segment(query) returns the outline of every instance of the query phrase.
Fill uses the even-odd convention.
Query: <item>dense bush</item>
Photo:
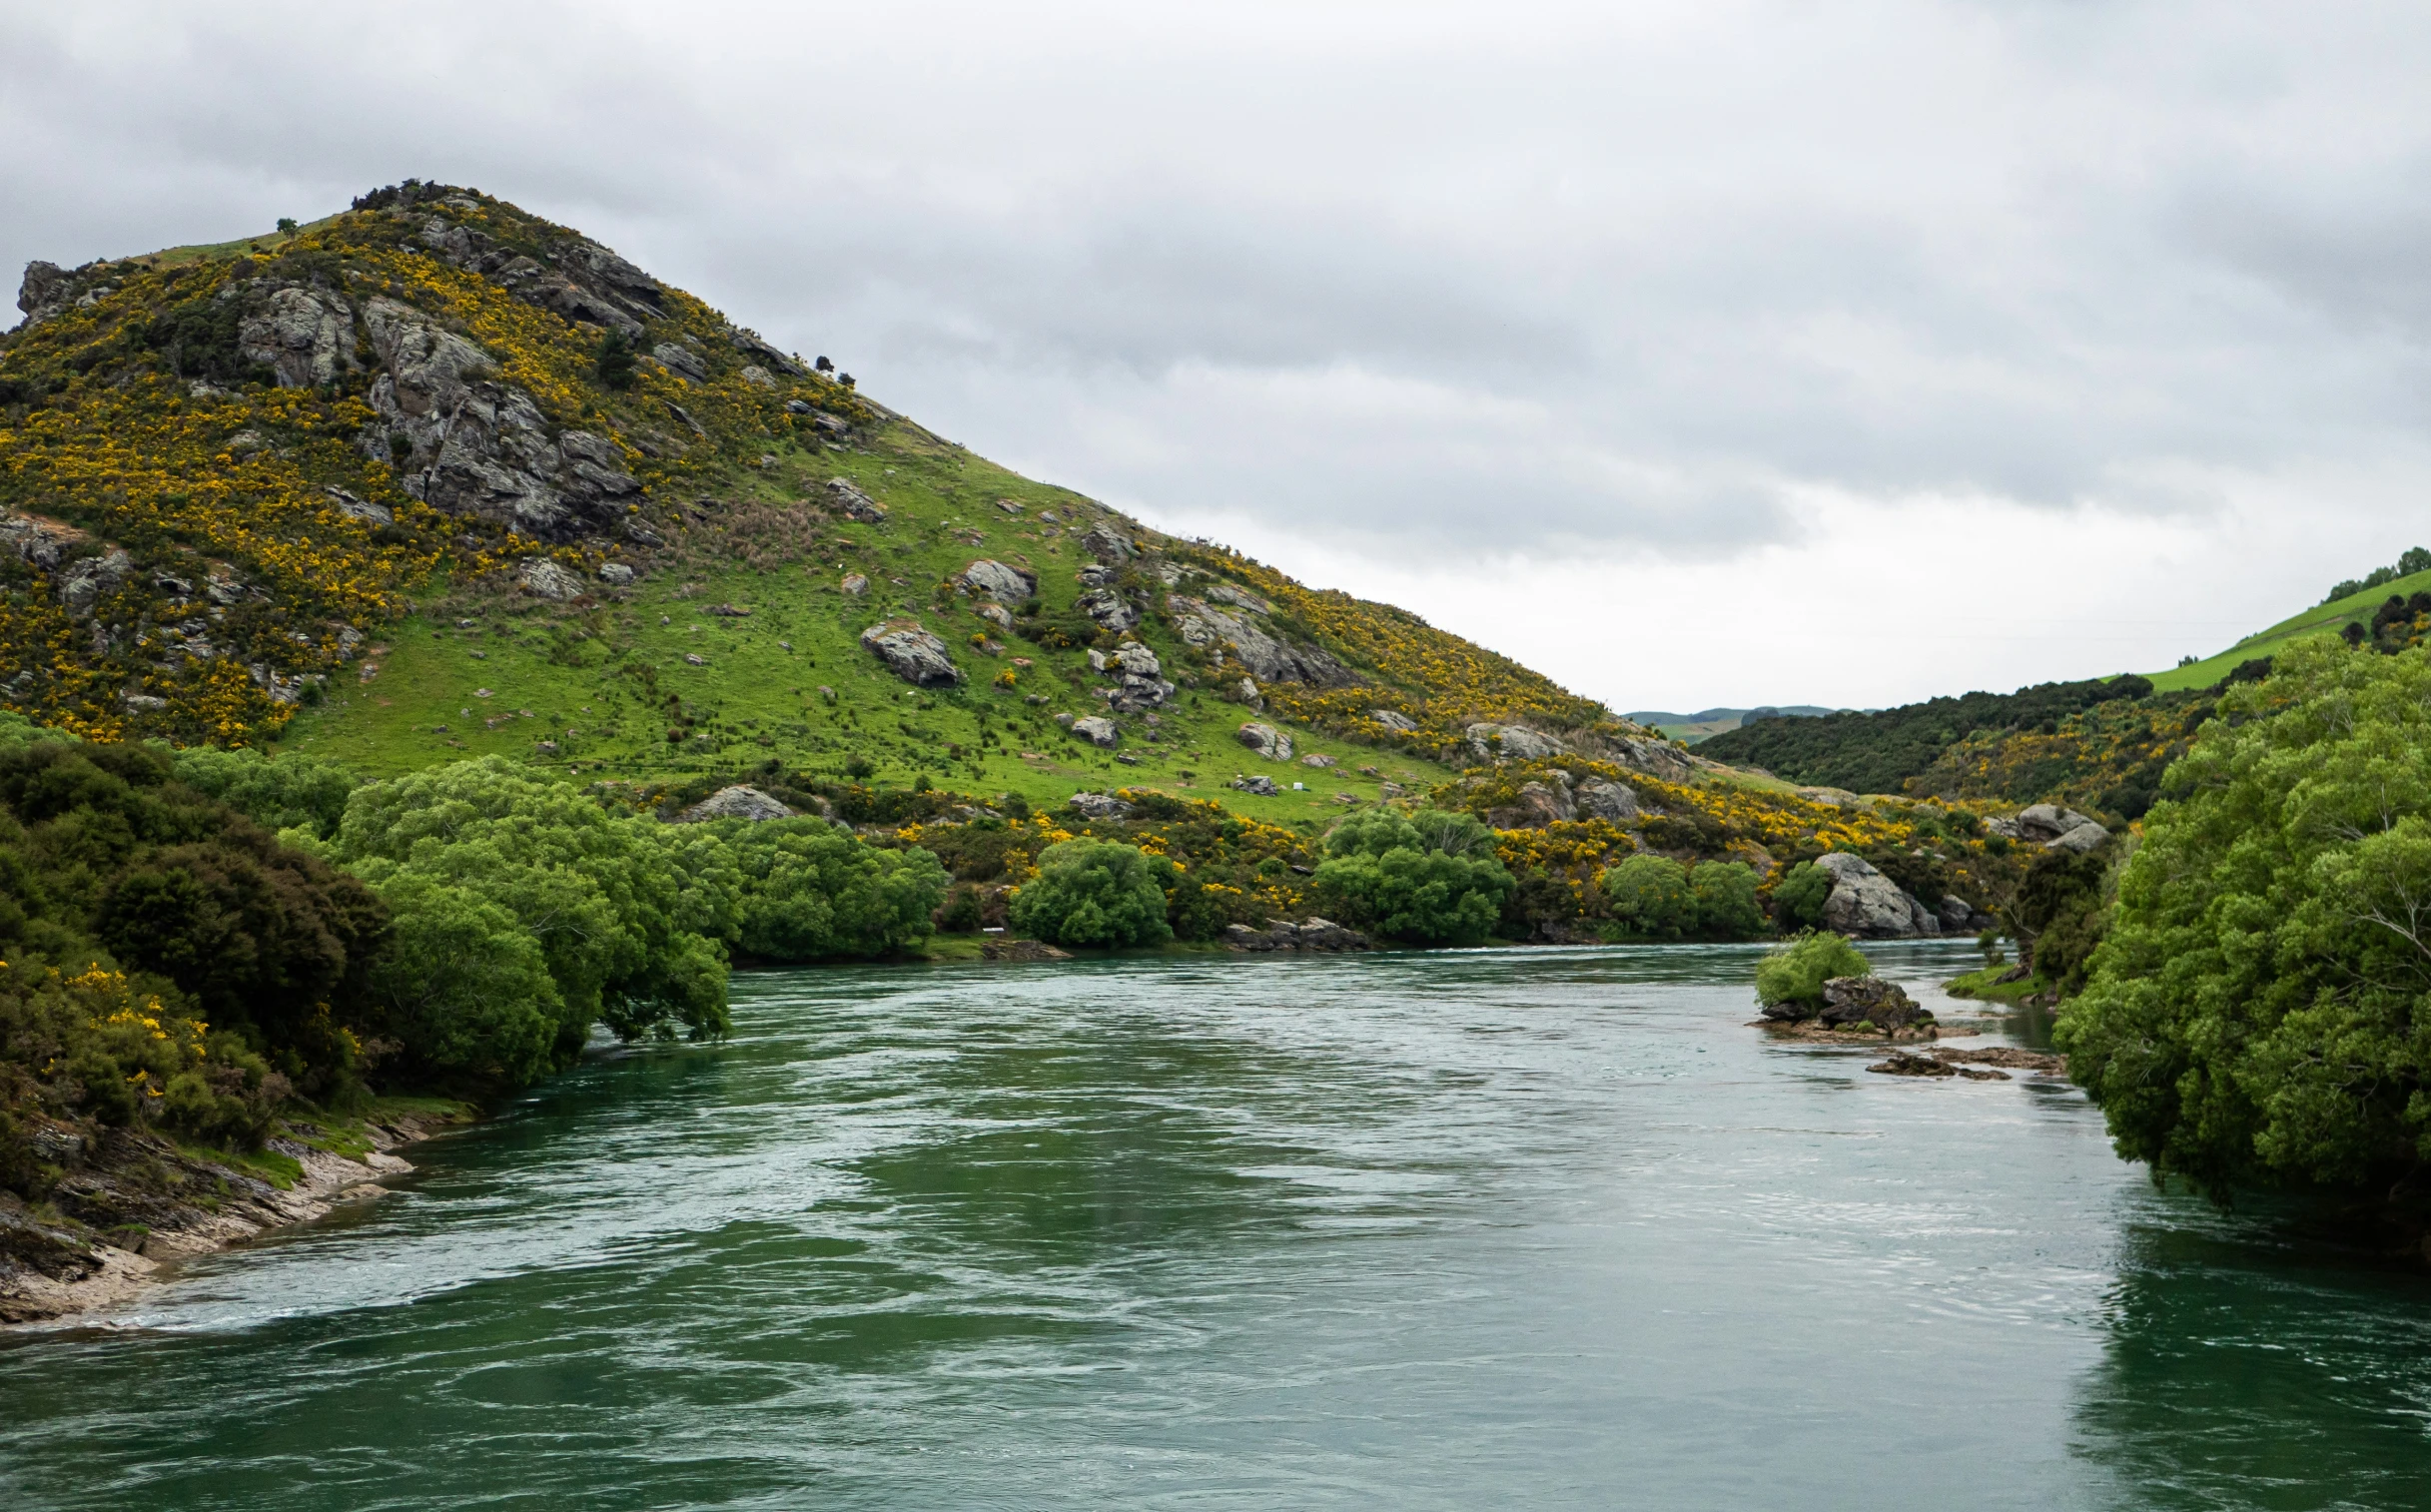
[[[756,823],[732,818],[701,827],[731,848],[740,879],[734,938],[743,952],[768,961],[803,962],[845,957],[872,957],[905,949],[931,936],[933,915],[945,899],[951,880],[939,858],[924,849],[880,850],[820,819],[794,819]]]
[[[1315,869],[1314,892],[1329,914],[1372,933],[1413,944],[1474,944],[1486,938],[1516,884],[1495,853],[1494,833],[1471,815],[1427,809],[1407,818],[1376,810],[1344,821],[1325,840],[1326,859]]]
[[[2112,700],[2145,697],[2153,691],[2147,679],[2132,676],[2031,686],[2007,695],[1975,692],[1872,712],[1844,711],[1814,718],[1772,719],[1714,735],[1699,750],[1721,761],[1762,767],[1795,782],[1831,785],[1867,793],[1899,793],[1906,779],[1926,772],[1945,749],[1979,731],[2031,730]]]
[[[387,940],[387,911],[359,881],[273,839],[249,820],[177,780],[166,753],[137,746],[86,746],[48,739],[13,720],[0,733],[0,1106],[159,1126],[196,1138],[257,1140],[277,1104],[294,1090],[324,1100],[346,1097],[357,1084],[362,1048],[348,1029],[369,1001],[368,971]]]
[[[1823,983],[1835,978],[1871,976],[1871,962],[1845,937],[1829,931],[1809,931],[1767,953],[1756,969],[1756,985],[1759,1001],[1767,1007],[1787,1003],[1823,1005]]]
[[[1774,889],[1772,897],[1776,919],[1783,932],[1809,930],[1820,926],[1832,886],[1831,875],[1811,862],[1800,862],[1790,868]]]
[[[2307,1181],[2379,1188],[2431,1159],[2431,1044],[2423,1007],[2431,980],[2431,939],[2423,925],[2431,892],[2431,667],[2420,652],[2387,657],[2352,653],[2325,637],[2283,650],[2268,681],[2230,688],[2215,719],[2177,765],[2117,883],[2117,904],[2083,992],[2064,1010],[2057,1033],[2072,1072],[2102,1108],[2120,1152],[2223,1193],[2238,1185]]]
[[[1173,864],[1130,845],[1077,838],[1050,847],[1040,856],[1038,876],[1022,886],[1010,909],[1010,923],[1021,931],[1056,944],[1079,947],[1124,947],[1161,944],[1173,938],[1164,883],[1169,880]]]
[[[2026,961],[2038,977],[2069,995],[2083,987],[2087,967],[2108,924],[2110,908],[2106,890],[2110,864],[2110,847],[2093,853],[2044,852],[2028,867],[2012,902],[2003,911],[2010,933],[2022,942]]]
[[[576,1055],[594,1022],[604,1022],[624,1039],[682,1029],[699,1038],[726,1029],[724,950],[703,929],[723,926],[732,904],[716,887],[686,886],[662,841],[664,826],[647,817],[611,815],[571,787],[539,779],[494,756],[367,785],[352,797],[330,852],[401,908],[432,905],[438,892],[395,887],[403,878],[417,878],[495,906],[535,940],[557,994],[550,1059],[560,1064]],[[393,1016],[405,1013],[394,996],[382,1006]]]
[[[302,830],[322,840],[335,834],[359,778],[337,763],[297,752],[270,757],[252,748],[227,749],[199,746],[176,751],[172,759],[177,777],[189,786],[238,810],[271,831]]]
[[[1757,877],[1746,864],[1708,861],[1691,868],[1662,856],[1637,854],[1605,870],[1600,881],[1611,908],[1611,938],[1655,941],[1689,939],[1730,940],[1748,938],[1763,932],[1767,921],[1757,898]]]

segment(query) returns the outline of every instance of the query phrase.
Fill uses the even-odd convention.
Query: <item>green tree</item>
[[[2280,652],[2266,681],[2231,686],[2190,750],[2168,772],[2163,800],[2146,818],[2143,842],[2118,876],[2116,907],[2082,993],[2065,1008],[2055,1034],[2074,1076],[2101,1107],[2119,1152],[2223,1195],[2237,1186],[2308,1182],[2377,1188],[2431,1159],[2431,668],[2422,653],[2354,654],[2325,636]]]
[[[471,891],[446,885],[429,876],[407,872],[392,876],[382,890],[395,919],[390,949],[373,965],[374,1032],[395,1040],[405,1052],[406,1071],[480,1085],[515,1087],[534,1081],[550,1067],[564,1008],[537,942],[511,912]]]
[[[1676,940],[1696,931],[1698,903],[1690,885],[1688,869],[1680,863],[1660,855],[1636,854],[1603,871],[1601,882],[1612,911],[1615,938],[1646,940]]]
[[[1049,847],[1039,857],[1038,876],[1021,886],[1008,916],[1014,928],[1056,944],[1080,947],[1121,947],[1160,944],[1172,939],[1165,888],[1173,864],[1130,845],[1077,838]]]
[[[741,882],[736,908],[737,939],[742,950],[762,959],[798,962],[845,957],[872,957],[905,950],[931,937],[934,914],[944,901],[952,880],[936,855],[916,847],[883,851],[820,819],[726,820],[698,828],[715,830],[731,845]]]
[[[1377,810],[1347,819],[1325,838],[1326,859],[1316,868],[1312,885],[1320,901],[1343,921],[1384,937],[1415,944],[1473,944],[1484,939],[1517,885],[1494,852],[1492,831],[1468,814],[1428,809],[1407,818]]]
[[[324,841],[335,833],[359,779],[337,762],[292,751],[271,758],[252,748],[225,749],[194,747],[175,752],[173,760],[176,777],[191,787],[233,807],[274,832],[299,830]]]
[[[1848,938],[1829,931],[1808,931],[1768,952],[1756,969],[1756,984],[1759,1001],[1766,1007],[1793,1003],[1823,1006],[1823,983],[1838,977],[1864,977],[1872,974],[1871,964]]]
[[[597,348],[596,373],[601,382],[612,389],[623,390],[631,386],[635,374],[635,358],[631,342],[622,332],[611,331],[603,336]]]
[[[671,863],[657,820],[609,813],[570,787],[536,778],[492,756],[368,785],[355,792],[331,850],[338,860],[379,888],[409,872],[463,891],[505,910],[536,941],[559,1000],[553,1060],[570,1061],[596,1021],[628,1039],[683,1029],[697,1038],[721,1034],[728,1027],[722,945],[699,932],[701,900],[687,899],[682,872]]]
[[[1743,863],[1705,861],[1691,870],[1688,881],[1694,898],[1697,933],[1704,938],[1718,940],[1745,940],[1764,933],[1767,921],[1758,897],[1758,880],[1753,868]]]
[[[1822,923],[1824,909],[1833,885],[1831,875],[1811,862],[1800,862],[1789,869],[1773,891],[1773,903],[1780,926],[1786,932],[1815,929]]]

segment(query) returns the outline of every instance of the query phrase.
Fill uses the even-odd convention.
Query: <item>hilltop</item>
[[[409,183],[363,196],[348,212],[258,238],[27,273],[19,303],[28,319],[0,348],[0,707],[89,736],[283,747],[329,755],[373,776],[492,753],[585,779],[664,789],[739,767],[1053,800],[1118,779],[1207,792],[1274,819],[1436,783],[1499,752],[1508,726],[1633,765],[1656,758],[1647,732],[1523,667],[1395,608],[1312,588],[1216,544],[1171,537],[1077,492],[1017,476],[870,399],[826,359],[788,353],[583,236],[472,189]],[[1244,746],[1244,722],[1277,732]]]

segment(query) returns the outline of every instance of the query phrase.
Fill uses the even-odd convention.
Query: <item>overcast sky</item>
[[[2214,650],[2431,536],[2431,12],[2418,4],[0,4],[0,262],[76,261],[249,234],[408,175],[473,185],[587,232],[789,348],[831,355],[873,395],[1022,472],[1081,488],[1166,529],[1221,538],[1308,581],[1398,602],[1622,709],[1786,702],[1865,704],[2167,664]]]

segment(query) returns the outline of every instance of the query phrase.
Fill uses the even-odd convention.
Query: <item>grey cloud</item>
[[[667,14],[430,5],[394,21],[303,5],[210,20],[178,7],[118,6],[120,48],[91,9],[5,23],[0,257],[69,259],[243,233],[411,173],[472,183],[587,230],[791,348],[834,355],[874,391],[987,453],[1174,520],[1241,515],[1411,558],[1492,549],[1706,556],[1801,537],[1801,492],[1987,494],[2039,506],[2199,516],[2216,505],[2201,476],[2274,472],[2319,456],[2412,458],[2423,429],[2431,109],[2419,92],[2431,21],[2286,8],[1874,5],[1843,9],[1532,11],[1506,22],[1424,5],[1296,26],[1253,6],[1219,18],[944,6],[892,12],[740,6]]]

